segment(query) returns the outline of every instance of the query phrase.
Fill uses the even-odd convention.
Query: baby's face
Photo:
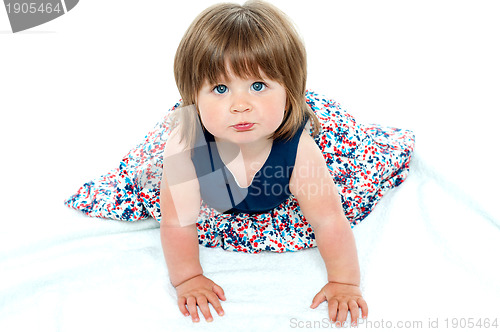
[[[213,86],[206,81],[197,95],[197,103],[202,123],[209,132],[220,141],[228,141],[239,145],[257,143],[261,143],[274,133],[283,120],[286,103],[286,90],[281,84],[262,75],[262,79],[256,78],[241,78],[233,75],[229,70],[228,80],[222,80]]]

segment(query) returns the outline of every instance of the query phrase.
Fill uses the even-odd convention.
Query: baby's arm
[[[295,165],[290,182],[290,188],[297,200],[306,219],[314,229],[317,246],[325,263],[328,276],[328,283],[314,298],[311,307],[315,308],[323,301],[328,300],[329,318],[344,323],[349,309],[351,312],[351,322],[356,322],[359,316],[359,309],[361,307],[364,319],[367,314],[367,306],[362,296],[359,288],[360,282],[359,266],[355,241],[350,225],[343,211],[339,195],[321,152],[310,135],[304,132],[299,143]]]
[[[179,309],[186,316],[191,315],[193,322],[199,321],[197,305],[207,321],[213,320],[207,303],[211,303],[220,316],[224,313],[218,299],[225,300],[223,289],[209,279],[203,276],[203,271],[199,259],[198,237],[197,233],[196,222],[200,207],[200,192],[195,170],[190,158],[190,151],[182,146],[175,131],[171,135],[165,149],[164,168],[160,193],[161,222],[160,227],[161,242],[171,282],[177,291]]]

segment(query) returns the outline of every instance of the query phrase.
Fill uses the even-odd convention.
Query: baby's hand
[[[203,314],[207,322],[211,322],[213,319],[208,304],[210,302],[220,317],[225,314],[219,301],[220,300],[225,301],[226,299],[222,288],[209,279],[202,275],[197,276],[187,280],[175,287],[177,291],[178,303],[179,308],[182,314],[186,316],[191,315],[193,322],[199,322],[197,307],[198,306]]]
[[[359,287],[354,285],[331,282],[328,282],[314,298],[312,303],[311,308],[315,308],[324,301],[328,301],[329,320],[335,321],[343,326],[347,318],[348,311],[351,311],[351,324],[356,326],[359,316],[359,308],[361,308],[363,319],[366,319],[368,312],[367,302],[362,297]]]

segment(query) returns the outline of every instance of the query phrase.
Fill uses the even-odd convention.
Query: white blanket
[[[65,207],[63,203],[80,185],[117,166],[122,156],[133,147],[178,99],[172,72],[173,54],[186,27],[210,1],[180,2],[145,0],[140,2],[116,1],[81,1],[73,10],[58,19],[22,33],[11,34],[6,14],[0,14],[1,195],[0,244],[0,331],[229,331],[272,331],[329,329],[326,302],[314,310],[309,308],[313,297],[326,282],[325,268],[317,249],[285,254],[264,253],[253,255],[200,247],[201,261],[206,274],[224,288],[228,300],[222,304],[227,315],[195,324],[180,314],[161,250],[158,225],[153,219],[134,223],[94,219]],[[369,307],[369,318],[359,328],[393,329],[399,327],[464,329],[482,323],[484,328],[500,318],[498,301],[500,294],[498,263],[500,232],[498,157],[498,122],[500,79],[498,36],[500,26],[494,1],[420,1],[416,3],[396,1],[272,1],[295,21],[309,52],[309,87],[340,102],[359,120],[415,130],[416,150],[407,181],[384,197],[371,215],[354,228],[362,276],[362,290]]]

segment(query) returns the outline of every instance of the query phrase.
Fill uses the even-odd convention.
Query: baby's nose
[[[233,112],[242,112],[249,111],[251,108],[251,104],[249,100],[247,95],[244,93],[237,93],[239,94],[235,94],[233,100],[231,108],[232,113]]]

